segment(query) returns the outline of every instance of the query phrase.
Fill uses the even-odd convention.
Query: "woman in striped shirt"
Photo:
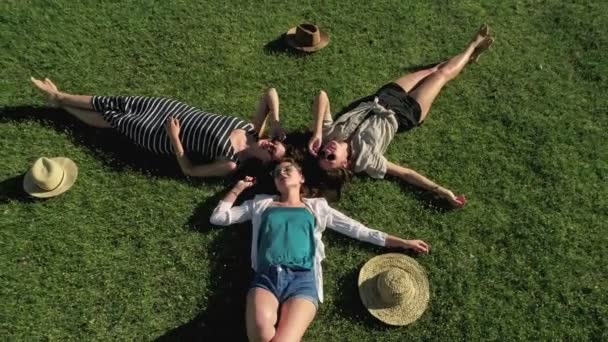
[[[99,128],[113,128],[125,135],[138,145],[155,153],[164,154],[174,153],[184,174],[197,177],[225,176],[234,171],[240,162],[250,159],[258,159],[264,162],[281,159],[285,153],[285,147],[280,141],[285,137],[279,123],[279,101],[277,91],[273,88],[268,89],[261,98],[252,123],[234,117],[207,113],[196,108],[172,99],[135,96],[98,96],[76,95],[60,92],[50,79],[40,80],[32,78],[34,85],[46,94],[51,104],[61,107],[86,124]],[[207,163],[194,166],[185,153],[199,154]],[[261,139],[269,115],[272,139]]]

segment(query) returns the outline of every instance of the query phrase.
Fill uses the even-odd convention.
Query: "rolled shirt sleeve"
[[[210,223],[216,225],[223,226],[227,226],[232,224],[241,223],[252,219],[253,207],[253,200],[249,200],[244,202],[239,206],[233,207],[233,203],[230,202],[220,201],[216,207],[211,215],[210,219]]]
[[[373,178],[381,179],[385,177],[387,170],[387,159],[381,154],[372,150],[372,146],[363,140],[358,147],[359,149],[357,156],[354,162],[353,169],[356,173],[364,172]]]

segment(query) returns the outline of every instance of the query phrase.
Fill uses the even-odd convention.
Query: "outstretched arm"
[[[413,170],[387,161],[387,173],[390,175],[395,176],[410,184],[417,186],[425,190],[430,191],[447,200],[454,206],[459,207],[463,207],[466,201],[463,196],[457,196],[451,191],[435,183],[424,176]]]
[[[284,138],[284,133],[280,125],[279,112],[279,98],[278,93],[275,88],[269,88],[264,93],[260,99],[253,120],[254,128],[260,137],[264,137],[264,132],[267,121],[269,121],[271,131],[270,133],[272,138]]]
[[[321,89],[320,94],[315,97],[313,105],[313,134],[309,142],[308,148],[310,153],[316,156],[322,144],[323,123],[324,121],[328,122],[332,121],[331,113],[330,108],[330,102],[327,93]]]
[[[383,232],[369,228],[357,221],[330,207],[327,223],[327,227],[338,232],[353,238],[371,243],[376,245],[397,248],[410,249],[418,253],[428,253],[430,248],[423,240],[407,240],[387,234]]]
[[[183,173],[188,176],[199,177],[221,177],[227,175],[236,169],[236,162],[221,160],[203,165],[194,165],[185,154],[184,149],[179,137],[180,125],[179,121],[175,118],[169,117],[166,123],[166,129],[169,136],[175,154],[178,162]]]

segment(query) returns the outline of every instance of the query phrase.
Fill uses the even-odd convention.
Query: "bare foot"
[[[495,40],[494,37],[488,36],[487,36],[477,45],[469,60],[469,63],[476,63],[478,60],[481,54],[487,50],[491,47]]]
[[[48,85],[57,93],[59,93],[58,88],[56,86],[50,79],[46,78],[45,78],[44,82]]]
[[[484,23],[485,24],[482,24],[475,36],[472,40],[470,44],[475,45],[477,45],[481,43],[484,39],[490,35],[490,29],[488,25]]]
[[[54,83],[47,78],[43,81],[31,77],[31,80],[34,85],[47,96],[48,103],[54,106],[58,106],[59,102],[58,100],[59,92],[57,88]]]

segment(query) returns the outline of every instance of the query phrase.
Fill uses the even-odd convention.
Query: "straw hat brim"
[[[71,159],[63,157],[57,157],[55,158],[48,158],[60,164],[64,171],[64,176],[62,181],[58,187],[50,191],[38,187],[34,181],[31,168],[25,175],[23,181],[23,187],[25,192],[34,197],[41,198],[47,198],[59,195],[67,191],[76,181],[78,174],[78,167]]]
[[[314,52],[319,50],[323,48],[328,45],[329,41],[329,36],[326,32],[319,29],[320,36],[320,40],[319,44],[312,46],[299,46],[295,39],[295,35],[297,27],[291,27],[285,35],[285,39],[288,45],[293,48],[301,51],[308,52]]]
[[[412,258],[402,254],[396,253],[390,253],[377,256],[371,259],[361,268],[358,280],[359,288],[359,292],[362,302],[371,314],[383,322],[390,325],[400,326],[409,324],[417,320],[423,313],[427,307],[429,299],[429,285],[426,273],[422,267]],[[376,283],[378,275],[385,271],[395,267],[407,272],[411,276],[413,289],[412,290],[412,295],[398,304],[390,305],[385,303],[378,292]]]

